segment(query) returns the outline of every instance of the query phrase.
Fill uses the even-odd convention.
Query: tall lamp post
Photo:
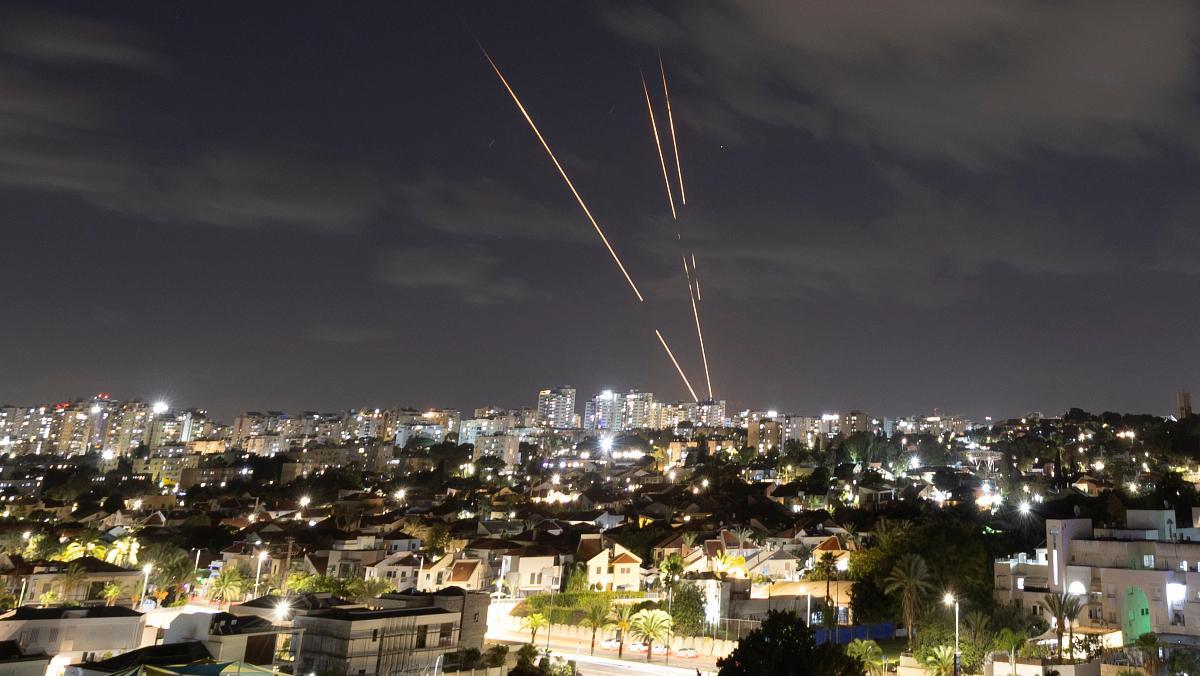
[[[263,563],[268,558],[268,552],[264,550],[258,554],[258,561],[256,569],[256,573],[254,589],[254,595],[257,599],[261,574],[261,570]]]
[[[961,676],[961,661],[959,625],[959,613],[960,605],[958,600],[952,593],[947,592],[943,599],[944,603],[948,606],[953,606],[955,617],[955,640],[954,663],[954,676]]]
[[[143,568],[144,575],[143,588],[139,600],[138,605],[142,605],[148,590],[148,581],[153,568],[151,564],[147,563]]]

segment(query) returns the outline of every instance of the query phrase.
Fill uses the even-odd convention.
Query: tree
[[[358,590],[360,592],[356,596],[356,600],[363,601],[381,596],[383,594],[394,590],[394,585],[386,579],[377,577],[363,580]]]
[[[1084,606],[1082,600],[1077,596],[1072,595],[1070,601],[1064,608],[1064,618],[1067,624],[1069,655],[1072,662],[1075,658],[1074,654],[1075,648],[1073,637],[1073,625],[1082,611]]]
[[[914,637],[914,628],[921,603],[932,593],[934,589],[927,565],[922,557],[916,554],[907,554],[899,559],[886,579],[884,588],[887,593],[900,595],[902,612],[907,631],[909,648],[911,651]]]
[[[56,581],[60,587],[61,598],[67,601],[71,600],[72,593],[74,589],[85,582],[88,577],[88,573],[84,567],[78,563],[71,563],[63,571],[56,576]]]
[[[829,642],[817,647],[812,631],[796,614],[789,612],[771,611],[761,625],[741,639],[731,654],[717,661],[720,676],[747,676],[763,674],[776,674],[782,676],[857,676],[864,673],[863,663],[844,652],[840,647]]]
[[[631,627],[632,634],[647,644],[647,661],[651,661],[653,642],[663,642],[667,641],[672,625],[671,617],[665,611],[654,609],[646,609],[638,611],[632,618]]]
[[[210,596],[214,601],[223,602],[228,602],[239,596],[244,592],[247,581],[237,568],[227,567],[222,569],[212,580],[210,587]]]
[[[107,606],[114,606],[116,602],[125,591],[122,586],[113,582],[110,582],[104,585],[101,594],[105,601]]]
[[[1152,632],[1147,632],[1138,637],[1132,645],[1142,653],[1146,669],[1151,676],[1155,676],[1159,673],[1160,663],[1159,651],[1160,645],[1156,634]]]
[[[1045,594],[1041,603],[1055,620],[1054,629],[1057,639],[1056,643],[1059,657],[1061,660],[1063,651],[1063,636],[1065,629],[1064,624],[1068,615],[1077,616],[1079,612],[1079,598],[1065,592]]]
[[[174,545],[167,543],[156,542],[140,549],[140,558],[152,566],[152,583],[162,595],[160,600],[164,599],[169,592],[176,590],[186,583],[194,579],[195,573],[194,560],[186,551]]]
[[[627,633],[631,630],[632,624],[632,619],[635,612],[633,604],[618,604],[613,607],[611,616],[607,626],[617,630],[619,643],[618,650],[618,658],[623,658],[623,648],[627,637]]]
[[[704,617],[704,602],[702,594],[696,586],[689,584],[684,584],[674,591],[670,606],[670,610],[674,633],[685,635],[696,635],[700,633],[703,627]]]
[[[590,601],[585,607],[583,616],[578,623],[591,631],[590,654],[594,654],[594,650],[597,631],[607,626],[609,616],[611,609],[611,603],[603,596]]]
[[[926,657],[925,665],[931,676],[953,676],[954,672],[954,663],[955,653],[953,647],[948,645],[936,646],[930,655]]]
[[[684,568],[684,563],[682,557],[677,553],[672,553],[663,559],[658,566],[659,570],[659,578],[666,587],[674,586],[677,578],[682,575]]]
[[[115,565],[126,567],[138,564],[138,553],[140,545],[137,539],[131,536],[124,536],[115,540],[109,547],[104,557],[106,561]]]
[[[525,617],[521,622],[522,629],[527,630],[531,632],[531,644],[536,644],[537,633],[540,629],[549,627],[549,621],[547,617],[541,613],[534,612]]]
[[[882,676],[886,673],[882,650],[878,644],[873,640],[854,639],[846,648],[846,654],[862,662],[870,676]]]
[[[754,538],[755,534],[754,530],[747,528],[740,528],[731,531],[731,534],[737,539],[739,547],[739,554],[745,557],[745,543],[752,540]]]
[[[488,668],[501,667],[504,665],[509,649],[507,645],[498,644],[492,646],[484,653],[483,658],[484,665]]]
[[[998,634],[996,640],[996,647],[1008,653],[1012,676],[1016,676],[1017,671],[1016,666],[1016,656],[1018,651],[1024,644],[1027,638],[1024,632],[1016,632],[1006,626]]]
[[[25,549],[26,545],[26,541],[21,531],[9,531],[0,536],[0,551],[9,554],[21,554]]]

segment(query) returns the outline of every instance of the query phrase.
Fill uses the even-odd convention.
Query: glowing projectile
[[[686,205],[686,198],[681,170],[681,166],[673,116],[669,95],[669,91],[665,74],[665,69],[660,55],[659,54],[660,70],[666,105],[666,109],[670,132],[673,148],[682,205]]]
[[[631,287],[639,302],[645,301],[641,293],[599,225],[536,125],[516,94],[494,61],[481,43],[477,43],[480,49],[536,136],[543,146],[551,160],[570,190],[623,275]]]
[[[650,121],[659,158],[671,211],[673,218],[676,218],[676,211],[670,182],[655,117],[646,82],[643,73],[642,80]]]
[[[704,368],[709,400],[713,399],[713,394],[704,340],[703,338],[696,299],[696,295],[693,291],[693,283],[691,275],[688,268],[688,261],[686,257],[681,256],[688,283],[689,291],[689,297],[692,306],[700,349]]]
[[[694,400],[699,401],[694,390],[666,342],[660,331],[656,329],[655,332],[662,345],[678,372],[692,396]]]

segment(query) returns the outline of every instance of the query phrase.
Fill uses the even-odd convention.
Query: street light
[[[942,601],[948,606],[953,606],[955,615],[955,642],[954,665],[954,676],[961,676],[961,656],[959,644],[959,611],[960,605],[958,600],[952,593],[947,592]]]
[[[152,564],[147,563],[143,568],[144,575],[143,588],[139,600],[139,605],[142,605],[148,590],[148,583],[151,572],[153,568]]]
[[[257,597],[259,588],[261,574],[261,570],[263,563],[268,557],[268,551],[261,551],[258,556],[258,565],[257,563],[254,591],[254,596]]]

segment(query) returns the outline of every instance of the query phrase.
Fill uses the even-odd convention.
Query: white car
[[[626,645],[625,650],[631,652],[638,653],[642,653],[646,652],[648,648],[646,644],[641,642],[635,642]]]
[[[617,650],[620,646],[620,641],[615,638],[610,638],[604,640],[600,642],[599,646],[603,649],[608,650]]]
[[[652,649],[654,655],[662,656],[667,654],[668,650],[666,645],[660,644],[655,644]]]
[[[694,649],[685,647],[673,651],[673,653],[676,657],[685,658],[698,658],[698,652]]]

